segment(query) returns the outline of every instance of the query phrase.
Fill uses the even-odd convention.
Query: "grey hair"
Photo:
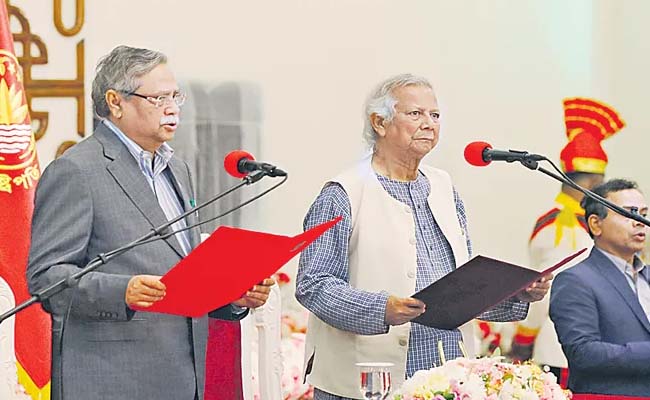
[[[105,99],[106,92],[110,89],[125,93],[133,92],[137,90],[140,85],[138,79],[152,70],[159,65],[167,63],[167,56],[157,51],[121,45],[115,48],[107,55],[100,59],[96,69],[96,74],[92,84],[92,91],[91,95],[95,114],[100,118],[105,118],[109,116],[110,111]]]
[[[400,88],[408,86],[424,86],[434,90],[431,84],[426,78],[410,74],[402,74],[390,77],[378,84],[366,101],[365,108],[363,138],[369,148],[374,148],[376,141],[377,133],[372,126],[371,121],[371,115],[377,114],[387,121],[391,121],[395,114],[395,106],[397,101],[392,94],[394,90]]]

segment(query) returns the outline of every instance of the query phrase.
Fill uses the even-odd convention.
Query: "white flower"
[[[461,386],[463,391],[462,393],[467,395],[467,399],[481,399],[486,397],[486,390],[485,385],[481,377],[477,375],[471,374],[468,378],[466,382]]]

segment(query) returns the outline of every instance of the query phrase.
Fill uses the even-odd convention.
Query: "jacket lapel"
[[[101,123],[100,124],[93,135],[104,146],[104,156],[113,161],[108,164],[107,169],[127,196],[148,221],[153,229],[168,222],[166,217],[145,177],[141,171],[136,160],[117,136]],[[172,236],[164,240],[180,257],[184,257],[184,253],[179,243],[176,238]]]
[[[601,253],[598,249],[594,248],[591,256],[594,257],[595,261],[594,265],[599,271],[621,296],[647,331],[650,332],[650,322],[639,302],[637,296],[630,287],[626,279],[620,271],[616,267],[611,260]]]

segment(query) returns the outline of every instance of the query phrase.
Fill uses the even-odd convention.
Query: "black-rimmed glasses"
[[[183,105],[186,100],[187,96],[185,93],[178,91],[180,92],[176,92],[155,96],[148,96],[133,92],[123,92],[126,94],[135,96],[144,99],[148,101],[156,107],[160,107],[164,105],[169,105],[172,101],[179,107]]]

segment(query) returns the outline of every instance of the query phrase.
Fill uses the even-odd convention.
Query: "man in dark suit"
[[[647,226],[607,209],[586,196],[582,203],[590,234],[594,241],[594,247],[588,259],[557,275],[551,291],[550,315],[555,325],[562,348],[569,364],[569,388],[577,393],[593,393],[634,396],[650,396],[650,286],[649,282],[650,272],[637,255],[644,247],[647,231]],[[634,182],[615,178],[595,188],[594,192],[629,211],[646,216],[649,206]]]
[[[193,191],[188,166],[173,156],[173,149],[165,143],[174,136],[185,95],[181,92],[163,54],[150,50],[119,46],[100,61],[93,84],[92,95],[95,112],[101,120],[93,135],[73,147],[46,168],[36,191],[29,264],[27,274],[30,290],[35,292],[78,271],[96,256],[129,243],[192,207]],[[53,317],[53,351],[52,399],[159,399],[190,400],[203,398],[208,317],[192,318],[149,312],[136,312],[133,308],[150,306],[165,296],[165,286],[158,279],[199,244],[199,229],[193,228],[168,238],[134,248],[83,277],[76,286],[50,298],[43,306]],[[237,319],[245,316],[247,308],[264,305],[273,281],[269,279],[253,288],[238,301],[213,312],[211,316],[226,319]],[[191,216],[172,225],[174,231],[196,223],[196,216]]]

